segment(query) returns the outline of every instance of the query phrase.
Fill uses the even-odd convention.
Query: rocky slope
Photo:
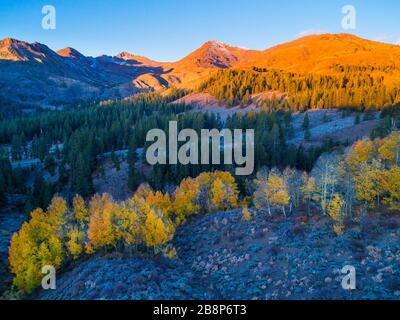
[[[372,218],[361,219],[360,224],[350,226],[343,237],[335,237],[329,219],[319,215],[311,218],[296,214],[286,219],[278,214],[272,219],[260,211],[252,210],[253,218],[251,222],[242,221],[241,210],[230,212],[196,217],[179,229],[173,243],[178,253],[174,261],[145,255],[133,257],[114,255],[92,257],[59,275],[56,290],[36,293],[32,298],[39,299],[262,299],[400,299],[400,216],[375,214]],[[341,287],[342,278],[341,269],[347,265],[355,266],[357,274],[357,290],[347,291]]]
[[[61,102],[70,102],[76,100],[117,98],[128,96],[145,90],[132,82],[137,78],[143,75],[158,72],[158,68],[150,65],[139,65],[125,61],[123,58],[102,56],[96,58],[86,57],[73,48],[66,48],[56,52],[41,44],[36,43],[32,44],[12,39],[6,39],[0,42],[0,92],[3,97],[22,103],[31,105],[54,106]]]

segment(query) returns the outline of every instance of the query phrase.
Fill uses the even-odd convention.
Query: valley
[[[115,299],[120,300],[187,299],[212,300],[241,299],[280,300],[400,299],[399,269],[400,137],[400,46],[371,41],[349,34],[313,34],[264,50],[250,50],[211,40],[177,62],[158,62],[149,58],[125,52],[110,56],[89,57],[70,47],[55,51],[45,45],[6,38],[0,42],[0,292],[3,299]],[[173,122],[179,130],[191,128],[194,136],[205,129],[254,130],[254,170],[246,175],[237,175],[237,163],[151,164],[145,154],[150,146],[147,134],[155,129],[168,133]],[[57,291],[40,290],[40,266],[49,264],[57,269]],[[346,264],[357,268],[358,289],[353,292],[342,289],[342,269]],[[177,153],[185,141],[177,141]],[[169,158],[175,151],[164,153]]]

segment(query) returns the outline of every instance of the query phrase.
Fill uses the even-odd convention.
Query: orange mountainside
[[[217,70],[234,68],[249,69],[253,67],[280,70],[303,74],[310,73],[333,75],[341,72],[343,68],[354,68],[358,71],[385,75],[385,81],[400,81],[400,46],[393,45],[367,40],[348,34],[325,34],[304,37],[291,42],[279,45],[263,51],[249,50],[231,46],[215,41],[208,42],[192,53],[177,62],[169,63],[158,62],[125,52],[115,56],[85,57],[73,48],[66,48],[55,52],[44,45],[37,43],[31,44],[11,39],[0,40],[0,88],[4,96],[23,102],[36,102],[40,104],[50,103],[51,100],[69,100],[73,98],[118,98],[153,89],[157,90],[173,86],[181,88],[195,88]]]

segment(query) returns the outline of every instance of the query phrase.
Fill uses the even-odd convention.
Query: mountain
[[[238,67],[244,65],[250,61],[256,56],[258,52],[228,45],[217,41],[208,41],[201,47],[182,59],[176,62],[169,64],[163,66],[168,67],[172,70],[164,76],[168,81],[174,85],[189,88],[195,88],[201,81],[206,79],[214,71],[220,69],[226,69]]]
[[[137,87],[133,81],[138,77],[155,72],[160,72],[153,67],[145,65],[133,65],[126,63],[120,58],[103,56],[95,58],[86,57],[73,48],[65,48],[57,52],[53,51],[46,46],[38,43],[31,44],[13,39],[6,39],[0,42],[0,94],[5,98],[13,100],[23,104],[47,106],[52,106],[65,102],[70,102],[75,100],[120,98],[144,91],[142,87]]]
[[[288,43],[282,44],[258,53],[253,58],[241,67],[246,67],[255,66],[265,68],[270,68],[298,73],[312,73],[329,74],[333,75],[338,72],[333,66],[339,65],[357,67],[364,66],[389,67],[396,70],[396,74],[398,75],[400,64],[400,46],[387,44],[368,40],[349,34],[324,34],[307,36]]]
[[[370,72],[385,76],[385,81],[398,81],[400,77],[399,67],[400,55],[400,46],[381,43],[364,39],[348,34],[325,34],[305,37],[261,51],[243,49],[216,41],[209,41],[196,50],[177,62],[159,62],[126,52],[113,56],[87,57],[70,47],[55,52],[43,44],[37,43],[32,44],[8,38],[0,41],[0,94],[7,98],[23,103],[49,106],[64,102],[83,99],[104,99],[125,97],[139,92],[164,89],[172,86],[193,89],[220,69],[237,69],[248,70],[254,67],[286,71],[302,74],[313,73],[332,75],[340,73],[346,68],[354,68],[361,72]]]
[[[164,65],[163,63],[154,61],[145,57],[136,55],[126,52],[122,52],[116,56],[116,58],[122,60],[128,64],[131,65],[154,66],[152,67],[161,67]]]
[[[36,62],[40,63],[47,62],[54,62],[58,60],[58,55],[44,45],[36,42],[32,44],[25,42],[9,38],[0,41],[0,60],[20,62]]]
[[[57,54],[65,58],[76,59],[85,59],[85,56],[81,54],[81,53],[74,49],[69,47],[62,49],[58,51],[57,50]]]

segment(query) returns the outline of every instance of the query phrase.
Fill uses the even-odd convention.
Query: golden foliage
[[[167,221],[162,217],[158,216],[154,210],[150,210],[148,213],[145,224],[143,228],[144,240],[147,246],[157,250],[159,246],[160,246],[172,240],[175,230],[173,224]]]
[[[381,184],[383,192],[387,193],[387,196],[383,200],[384,204],[388,204],[391,210],[400,210],[400,166],[395,166],[390,169],[384,172],[381,177]]]
[[[76,195],[73,200],[73,209],[74,217],[81,227],[85,227],[84,226],[89,220],[89,212],[87,208],[86,207],[84,199],[79,195]]]
[[[9,255],[9,260],[11,271],[15,274],[14,285],[24,292],[30,293],[36,287],[41,283],[42,275],[41,271],[43,266],[51,265],[57,268],[61,266],[64,258],[64,252],[61,238],[58,232],[60,228],[59,223],[59,214],[63,212],[62,208],[63,202],[58,198],[52,201],[52,204],[49,209],[50,212],[44,213],[42,209],[36,209],[31,214],[31,221],[24,223],[22,227],[18,233],[14,233],[10,244]],[[55,227],[50,223],[55,222]]]
[[[180,224],[184,223],[188,216],[198,214],[201,212],[212,212],[220,210],[225,210],[237,208],[238,204],[238,189],[234,177],[228,172],[217,171],[212,173],[202,173],[196,179],[189,178],[182,181],[179,187],[175,190],[173,205],[175,216],[175,223]]]
[[[384,139],[381,145],[378,150],[380,156],[382,160],[388,162],[388,163],[398,165],[400,161],[400,133],[397,132]]]
[[[248,208],[243,208],[242,213],[243,219],[246,221],[250,221],[252,218],[250,211],[249,212]]]
[[[286,215],[285,208],[289,203],[290,198],[288,188],[285,179],[279,173],[275,171],[271,171],[266,177],[259,178],[256,182],[257,188],[254,195],[256,206],[262,206],[266,205],[269,213],[272,216],[271,207],[275,206],[279,206],[282,210],[284,215]]]
[[[344,230],[344,226],[343,222],[345,217],[344,206],[345,206],[345,202],[339,194],[335,194],[332,199],[328,207],[328,212],[329,216],[333,219],[334,223],[334,230],[337,235],[341,235],[342,234]]]
[[[46,265],[51,265],[57,268],[61,267],[66,258],[77,259],[84,253],[91,254],[101,250],[130,248],[143,244],[152,249],[157,253],[163,251],[167,257],[172,259],[176,254],[175,248],[167,247],[163,250],[166,244],[174,238],[175,226],[172,220],[174,215],[176,224],[184,222],[187,216],[198,213],[203,209],[208,211],[229,209],[237,207],[238,201],[238,192],[236,183],[231,173],[221,172],[205,173],[194,179],[185,179],[176,190],[172,201],[168,193],[155,192],[147,185],[140,186],[132,198],[122,203],[117,203],[107,194],[93,196],[87,207],[83,198],[77,195],[73,200],[72,209],[68,208],[66,201],[60,197],[54,197],[46,213],[41,209],[37,209],[32,212],[30,221],[24,224],[19,232],[13,235],[10,247],[9,260],[11,271],[15,274],[14,283],[19,289],[25,292],[29,292],[40,284],[42,277],[41,268]]]
[[[107,194],[101,195],[103,196],[95,195],[90,202],[90,217],[88,231],[88,236],[91,246],[95,251],[101,248],[111,246],[115,246],[116,235],[113,229],[112,221],[115,209],[115,205],[111,197]]]
[[[73,226],[69,232],[68,231],[67,238],[69,239],[66,244],[68,251],[71,256],[73,260],[75,260],[83,253],[84,249],[84,242],[83,242],[85,235],[83,231],[79,230],[79,226]]]

